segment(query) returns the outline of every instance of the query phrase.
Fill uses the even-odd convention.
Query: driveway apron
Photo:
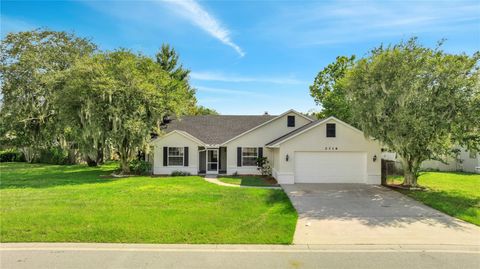
[[[299,215],[294,238],[294,244],[413,244],[480,245],[480,227],[457,219],[440,212],[388,188],[376,185],[354,184],[296,184],[292,185],[281,185],[291,200]]]

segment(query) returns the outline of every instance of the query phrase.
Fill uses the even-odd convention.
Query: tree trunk
[[[103,164],[104,162],[104,150],[103,145],[102,143],[98,143],[97,146],[97,152],[96,163],[99,164]]]
[[[26,162],[31,163],[34,161],[36,156],[35,151],[32,147],[23,147],[21,150],[23,153],[26,160]]]
[[[120,159],[120,166],[122,174],[130,174],[129,162],[128,161],[128,156],[124,156],[124,154],[121,154]]]
[[[402,184],[403,186],[408,187],[416,187],[417,185],[417,173],[415,165],[413,165],[413,161],[409,160],[404,160],[403,162],[404,176],[404,180]]]
[[[68,153],[67,157],[69,165],[70,164],[76,164],[77,162],[77,154],[76,150],[73,146],[68,149]]]
[[[417,185],[417,176],[411,171],[405,170],[404,173],[404,181],[402,185],[408,187],[416,187]]]
[[[85,158],[85,162],[86,161],[88,166],[91,167],[96,167],[98,163],[96,162],[98,161],[94,160],[87,155]]]
[[[130,174],[129,162],[130,152],[128,148],[126,147],[121,147],[124,145],[120,146],[118,151],[120,162],[121,173],[124,174]]]

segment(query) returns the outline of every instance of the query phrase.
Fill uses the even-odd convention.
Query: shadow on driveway
[[[299,215],[294,243],[317,244],[339,243],[354,244],[426,244],[430,243],[447,244],[466,244],[480,245],[480,228],[447,215],[420,203],[402,194],[378,185],[352,184],[296,184],[282,186],[291,200]]]

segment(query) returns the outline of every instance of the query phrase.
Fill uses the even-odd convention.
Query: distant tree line
[[[164,117],[200,114],[216,114],[216,111],[197,105],[195,90],[188,82],[189,71],[180,64],[178,55],[174,49],[164,43],[154,58],[125,49],[119,49],[112,51],[101,51],[91,40],[78,37],[71,33],[37,29],[37,30],[7,34],[2,40],[0,46],[0,75],[1,85],[0,136],[2,148],[15,148],[22,152],[23,156],[28,162],[45,161],[56,163],[74,163],[85,161],[92,166],[103,163],[106,158],[118,157],[122,173],[130,173],[129,162],[133,160],[139,151],[148,151],[147,143],[152,133],[160,133],[160,126]]]

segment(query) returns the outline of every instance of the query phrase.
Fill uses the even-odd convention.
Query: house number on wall
[[[338,150],[338,147],[325,147],[325,150]]]

